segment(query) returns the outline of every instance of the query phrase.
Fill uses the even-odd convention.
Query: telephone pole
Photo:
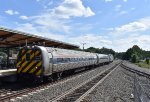
[[[84,45],[87,43],[81,43],[83,47],[83,51],[84,49]]]

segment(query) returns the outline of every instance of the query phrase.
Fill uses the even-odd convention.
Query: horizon
[[[89,0],[34,0],[30,1],[24,0],[19,1],[15,0],[9,1],[0,1],[0,26],[37,35],[73,44],[78,45],[82,48],[82,43],[86,43],[84,47],[87,48],[91,47],[100,48],[104,47],[107,48],[112,49],[116,52],[124,52],[130,48],[134,45],[138,45],[141,49],[146,51],[150,51],[150,11],[149,13],[150,7],[150,0],[131,0]]]

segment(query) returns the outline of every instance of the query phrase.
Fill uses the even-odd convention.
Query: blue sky
[[[146,50],[150,50],[150,0],[0,0],[0,26],[13,29],[30,33],[62,41],[78,45],[82,47],[82,43],[86,43],[85,48],[87,48],[91,46],[99,48],[104,47],[111,48],[118,52],[126,51],[126,50],[134,45],[139,45],[142,49]]]

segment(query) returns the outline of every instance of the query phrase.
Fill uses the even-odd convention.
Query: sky
[[[79,45],[82,49],[82,43],[86,43],[84,48],[93,47],[100,48],[104,47],[113,49],[117,52],[123,52],[134,45],[138,45],[140,47],[144,50],[150,50],[150,0],[0,0],[0,26],[3,27],[21,31],[41,36],[69,43]]]

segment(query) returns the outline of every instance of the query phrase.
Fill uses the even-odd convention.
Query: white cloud
[[[94,34],[84,34],[79,36],[73,37],[69,37],[68,40],[70,42],[78,45],[82,45],[82,43],[86,43],[85,48],[91,47],[95,47],[100,48],[105,46],[106,47],[110,46],[112,43],[109,39],[108,41],[108,38],[106,36],[102,36]]]
[[[124,0],[122,1],[127,2],[127,0]]]
[[[134,6],[133,8],[132,6],[131,10],[135,10]]]
[[[34,26],[33,24],[27,23],[25,24],[18,25],[18,27],[16,29],[20,31],[22,31],[28,33],[29,33],[40,36],[50,38],[57,40],[65,41],[64,38],[65,40],[65,35],[55,34],[54,33],[50,33],[48,29],[44,27],[40,26]]]
[[[125,37],[121,39],[117,39],[113,41],[113,49],[115,49],[115,51],[120,52],[124,52],[128,49],[132,47],[133,45],[137,45],[141,47],[141,48],[145,50],[149,50],[150,48],[149,44],[150,46],[150,39],[149,41],[150,35],[142,35],[138,34],[136,35],[130,35]]]
[[[118,14],[121,15],[123,15],[128,13],[128,11],[122,11]]]
[[[136,21],[123,25],[119,27],[113,28],[111,32],[108,34],[113,37],[111,38],[112,44],[113,45],[109,47],[111,47],[116,51],[120,52],[125,51],[129,48],[133,46],[133,45],[137,45],[141,47],[141,48],[145,50],[149,50],[150,48],[150,35],[146,35],[145,32],[146,31],[150,30],[150,17],[147,17],[140,19]]]
[[[134,23],[130,23],[126,25],[124,25],[118,28],[116,28],[116,31],[128,33],[126,32],[132,32],[145,30],[147,28],[146,25],[142,24],[144,23],[138,22],[132,22]]]
[[[20,16],[20,19],[27,20],[28,18],[29,17],[22,15],[24,16]]]
[[[57,6],[59,7],[54,8],[52,13],[53,15],[57,15],[57,17],[60,16],[58,17],[63,18],[78,17],[83,17],[81,16],[87,17],[95,15],[95,13],[89,8],[91,7],[86,7],[83,5],[81,0],[66,0],[62,3],[60,4],[62,5]]]
[[[16,15],[20,13],[18,11],[10,10],[6,10],[5,13],[11,15]]]
[[[41,0],[36,0],[38,2]]]
[[[143,18],[137,21],[126,24],[119,27],[114,28],[114,30],[109,34],[112,34],[118,36],[124,35],[127,34],[141,31],[145,31],[149,29],[150,29],[150,17],[145,17],[147,18]]]
[[[83,5],[81,0],[65,0],[56,7],[52,9],[47,9],[42,13],[36,16],[29,17],[25,17],[25,16],[20,17],[21,19],[25,19],[29,18],[28,19],[33,26],[36,27],[38,27],[34,25],[37,25],[43,27],[44,27],[50,31],[50,32],[54,31],[61,32],[69,33],[69,32],[71,28],[69,21],[71,17],[86,17],[93,16],[94,14],[90,8],[91,7],[86,7]]]
[[[119,11],[122,6],[123,5],[116,5],[115,7],[115,11]]]
[[[66,24],[68,23],[63,20],[59,19],[55,16],[54,17],[49,14],[42,14],[44,15],[33,17],[32,21],[33,19],[32,23],[37,24],[51,30],[52,31],[56,31],[67,32],[65,33],[69,32],[70,28],[71,27]]]
[[[105,2],[112,2],[112,0],[105,0]]]

